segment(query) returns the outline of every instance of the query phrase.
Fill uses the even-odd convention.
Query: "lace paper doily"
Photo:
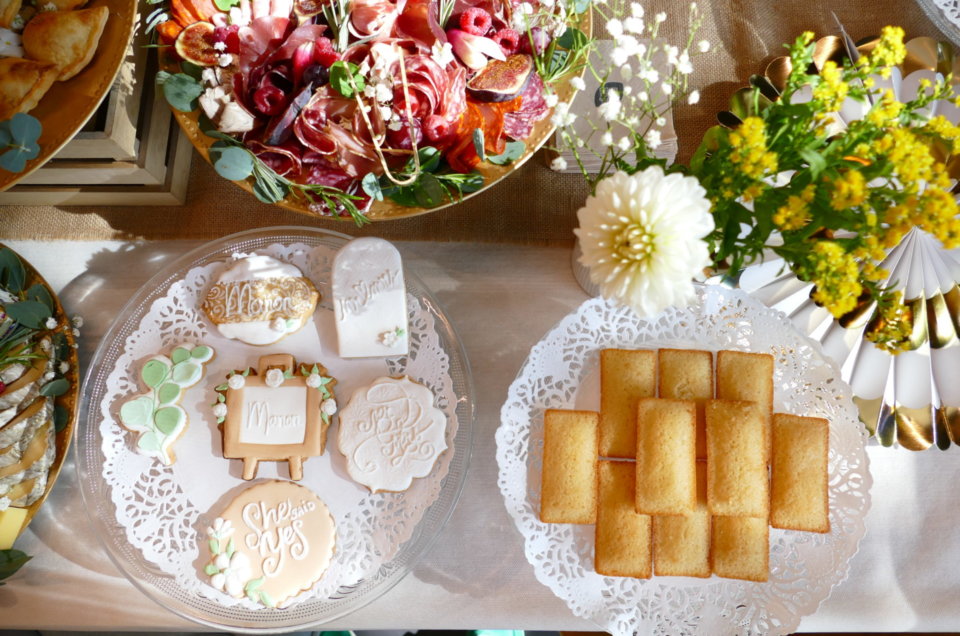
[[[866,431],[857,419],[849,387],[839,379],[839,370],[823,356],[818,345],[799,333],[781,313],[771,310],[740,292],[717,287],[700,287],[697,301],[685,309],[670,308],[652,319],[641,319],[629,309],[593,298],[562,320],[534,347],[508,393],[496,436],[500,486],[507,509],[525,540],[525,554],[540,579],[578,616],[591,620],[612,634],[764,634],[789,632],[829,594],[832,587],[846,578],[849,563],[863,535],[871,481],[865,449]],[[543,412],[549,408],[599,408],[598,355],[603,348],[654,348],[663,346],[760,351],[775,355],[775,410],[822,417],[831,420],[829,461],[830,533],[820,534],[772,529],[770,533],[770,580],[764,584],[717,578],[654,577],[648,580],[601,576],[593,570],[593,525],[543,524],[538,519],[543,436]]]
[[[222,260],[193,268],[150,305],[130,335],[116,345],[123,349],[105,380],[104,396],[96,410],[103,459],[102,475],[119,524],[130,546],[154,567],[173,577],[184,594],[206,597],[223,606],[275,613],[245,598],[237,600],[209,586],[201,570],[210,556],[200,547],[206,544],[205,530],[230,499],[250,484],[240,478],[240,462],[223,459],[220,450],[220,434],[210,406],[215,400],[214,386],[224,381],[227,371],[256,365],[259,355],[286,351],[304,363],[321,362],[338,381],[336,397],[342,407],[355,389],[381,376],[403,374],[431,389],[447,419],[446,439],[448,447],[427,477],[415,480],[405,492],[372,494],[349,478],[337,447],[335,430],[330,430],[325,454],[305,460],[303,484],[316,492],[331,510],[337,525],[336,551],[329,569],[317,585],[293,599],[294,604],[313,598],[330,598],[387,567],[402,545],[411,538],[425,512],[438,497],[449,470],[458,429],[457,396],[451,376],[450,359],[439,337],[433,314],[417,295],[408,292],[409,356],[386,359],[343,360],[337,357],[329,281],[336,246],[274,243],[259,251],[296,265],[317,284],[323,296],[312,323],[273,346],[255,347],[222,338],[209,324],[198,307],[211,281],[224,265]],[[184,342],[209,344],[216,352],[199,384],[187,391],[181,405],[190,417],[187,431],[173,446],[178,460],[169,468],[134,451],[136,435],[118,425],[120,403],[143,390],[137,380],[142,361]],[[289,478],[285,463],[261,462],[258,478]]]

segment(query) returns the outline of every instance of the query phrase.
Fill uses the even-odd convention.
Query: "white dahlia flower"
[[[602,295],[630,306],[642,316],[654,315],[669,305],[683,306],[695,295],[692,281],[710,262],[708,247],[703,238],[713,230],[714,225],[705,191],[696,178],[675,174],[665,175],[660,166],[653,166],[631,176],[619,171],[599,183],[594,194],[578,212],[579,227],[575,232],[580,241],[582,253],[580,262],[590,270],[591,281],[600,286]]]

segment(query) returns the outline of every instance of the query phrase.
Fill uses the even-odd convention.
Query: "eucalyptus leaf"
[[[155,81],[158,86],[163,86],[167,80],[172,77],[172,74],[166,71],[160,70],[155,75]]]
[[[69,411],[61,404],[56,404],[54,407],[54,413],[53,418],[55,430],[58,433],[64,430],[69,422]]]
[[[486,160],[484,141],[484,133],[482,128],[475,128],[473,132],[473,140],[474,148],[478,157],[482,161]]]
[[[198,345],[191,350],[191,356],[195,359],[202,359],[207,358],[211,356],[211,348],[207,346],[203,345]]]
[[[187,74],[183,73],[177,73],[171,75],[165,79],[162,84],[162,89],[167,102],[174,108],[183,112],[188,112],[193,111],[196,107],[196,100],[203,91],[202,87],[199,81]]]
[[[4,148],[11,144],[12,140],[12,136],[6,125],[4,125],[8,122],[0,122],[0,148]]]
[[[42,303],[50,309],[52,315],[55,305],[54,300],[48,289],[44,285],[37,283],[28,288],[25,293],[25,298],[28,300],[34,300]]]
[[[211,156],[216,157],[214,167],[218,174],[226,179],[233,181],[242,181],[252,174],[254,167],[254,157],[248,150],[235,146],[219,147],[215,144],[210,150]]]
[[[366,174],[361,181],[361,185],[364,191],[373,198],[378,201],[382,201],[384,197],[379,181],[376,175],[372,172]]]
[[[51,309],[41,302],[31,300],[19,301],[21,302],[10,303],[5,306],[5,310],[8,316],[20,324],[30,328],[39,330],[45,328],[45,323],[47,319],[51,317]]]
[[[180,66],[181,71],[199,82],[201,78],[203,67],[188,61],[182,59]]]
[[[195,380],[202,372],[202,368],[198,365],[191,362],[183,362],[174,366],[172,370],[172,381],[185,385],[193,384]]]
[[[145,363],[141,371],[141,377],[145,384],[150,388],[158,388],[169,376],[170,370],[168,365],[164,362],[153,358]]]
[[[27,154],[19,149],[14,148],[0,155],[0,167],[12,173],[20,173],[25,169],[27,160]]]
[[[50,397],[54,397],[62,395],[70,389],[70,382],[63,378],[59,378],[53,380],[42,386],[39,392],[41,396]]]
[[[176,401],[180,396],[181,392],[181,388],[178,384],[171,382],[162,384],[157,391],[157,396],[159,404],[170,404]]]
[[[39,137],[42,131],[42,125],[38,119],[26,113],[17,113],[8,121],[8,129],[12,138],[13,142],[19,145],[27,145],[35,143]]]
[[[574,13],[578,14],[582,14],[586,12],[589,8],[592,0],[574,0],[573,5]]]
[[[161,439],[155,432],[151,431],[140,436],[137,443],[138,447],[143,450],[148,452],[153,451],[155,452],[161,450]]]
[[[175,365],[186,360],[190,359],[191,355],[189,350],[183,347],[177,347],[171,352],[170,358]]]
[[[183,410],[175,406],[169,406],[158,409],[154,416],[154,421],[157,429],[162,433],[166,435],[170,435],[176,431],[181,425],[185,417]]]
[[[424,173],[419,180],[415,195],[418,204],[426,208],[430,208],[435,207],[443,202],[445,191],[437,177],[429,173]]]
[[[11,550],[0,550],[0,582],[12,576],[24,565],[29,561],[32,557],[19,550],[9,549]]]
[[[152,429],[152,421],[154,409],[153,401],[150,397],[144,396],[140,396],[122,403],[119,414],[121,421],[124,426],[133,430],[146,432]]]
[[[0,249],[0,284],[9,291],[13,293],[19,293],[23,288],[25,281],[26,273],[23,263],[15,253],[6,246]]]
[[[524,154],[526,147],[524,141],[511,141],[506,143],[504,152],[498,155],[492,156],[487,156],[487,161],[497,165],[507,165],[518,159]]]

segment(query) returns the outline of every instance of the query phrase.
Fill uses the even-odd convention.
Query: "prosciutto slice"
[[[288,18],[268,16],[255,19],[248,25],[240,28],[238,34],[240,41],[240,48],[239,63],[241,74],[246,75],[256,66],[260,65],[269,54],[283,42],[291,23]]]

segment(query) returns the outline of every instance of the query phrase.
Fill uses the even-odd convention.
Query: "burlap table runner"
[[[451,208],[417,217],[374,224],[358,231],[354,224],[321,219],[268,206],[218,176],[199,156],[194,158],[187,205],[176,207],[54,207],[10,206],[0,211],[0,238],[13,239],[214,238],[240,230],[277,225],[313,225],[360,235],[370,234],[398,240],[469,241],[565,245],[572,243],[576,211],[588,194],[580,176],[552,173],[540,155],[487,191]],[[673,116],[680,143],[679,161],[685,161],[697,146],[704,131],[715,123],[715,113],[728,107],[730,95],[774,57],[783,54],[782,46],[806,29],[821,35],[837,32],[831,12],[835,12],[854,39],[878,33],[882,25],[900,24],[910,38],[922,35],[945,39],[913,0],[706,0],[699,3],[705,21],[699,36],[710,40],[714,47],[710,54],[697,58],[692,85],[701,89],[702,99],[697,106],[678,106]],[[658,0],[642,2],[648,12],[667,11],[670,41],[680,43],[688,9],[688,2]]]

